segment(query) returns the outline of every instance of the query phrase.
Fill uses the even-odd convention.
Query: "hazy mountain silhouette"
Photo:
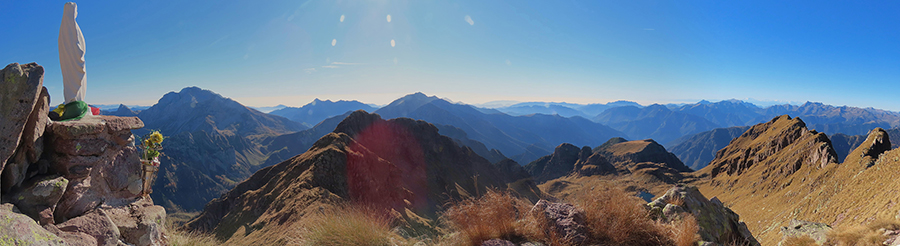
[[[729,144],[733,139],[738,137],[751,127],[747,126],[736,126],[727,128],[719,128],[697,134],[684,136],[671,142],[671,152],[675,154],[685,165],[695,170],[703,169],[710,161],[714,159],[717,152]]]
[[[368,112],[373,112],[376,108],[358,101],[348,101],[342,100],[334,102],[329,100],[322,101],[317,98],[311,102],[299,108],[295,107],[286,107],[272,111],[270,114],[281,116],[296,122],[299,122],[305,126],[310,127],[314,126],[327,118],[343,114],[357,110],[365,110]]]
[[[693,134],[716,128],[717,125],[701,117],[684,113],[673,111],[662,105],[655,104],[642,108],[632,106],[618,107],[609,109],[594,118],[595,121],[607,125],[628,135],[634,138],[643,139],[650,138],[662,143],[666,143],[686,135]]]
[[[388,119],[392,118],[405,117],[423,120],[437,124],[452,125],[465,131],[470,139],[484,143],[487,148],[500,150],[504,154],[508,156],[514,156],[525,152],[527,146],[534,144],[546,146],[552,146],[560,142],[568,142],[580,145],[600,145],[599,139],[608,139],[615,136],[625,136],[622,133],[608,127],[577,116],[569,118],[556,115],[548,115],[536,114],[524,116],[512,116],[500,113],[486,114],[473,106],[462,104],[455,104],[436,97],[430,97],[420,93],[415,93],[403,97],[374,112]]]
[[[526,147],[524,152],[518,155],[513,156],[509,158],[519,163],[527,164],[544,156],[552,154],[552,148],[546,148],[533,144]]]
[[[635,102],[627,101],[617,101],[604,104],[587,104],[587,105],[567,103],[545,102],[530,102],[518,103],[507,107],[495,108],[500,111],[515,116],[534,114],[543,114],[552,115],[556,114],[565,117],[579,116],[586,118],[591,118],[601,113],[607,109],[615,107],[630,106],[643,107]]]
[[[753,104],[734,99],[730,100],[725,100],[713,103],[704,100],[698,103],[685,105],[673,110],[676,111],[701,117],[715,124],[720,127],[743,126],[759,123],[760,113],[762,109]]]
[[[609,109],[591,119],[597,122],[607,125],[636,138],[652,138],[670,147],[674,147],[675,139],[712,129],[736,126],[747,126],[768,121],[769,119],[786,114],[803,118],[809,128],[830,134],[841,133],[849,135],[861,135],[876,127],[889,128],[900,127],[900,113],[870,108],[862,108],[843,106],[837,107],[820,103],[808,102],[802,105],[778,105],[762,108],[748,102],[732,99],[716,102],[711,102],[704,100],[694,104],[674,105],[669,106],[653,105],[643,108],[632,106],[618,107]]]
[[[120,104],[118,108],[115,110],[101,110],[101,115],[108,115],[124,117],[130,117],[137,116],[138,112],[136,112],[131,109],[125,105],[121,104]]]

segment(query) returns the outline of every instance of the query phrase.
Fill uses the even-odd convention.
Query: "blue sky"
[[[383,105],[405,94],[420,92],[472,104],[498,100],[537,101],[561,101],[584,103],[630,100],[642,103],[675,103],[736,98],[769,101],[817,101],[829,104],[900,110],[900,3],[896,1],[866,1],[864,5],[843,1],[446,1],[431,0],[397,1],[362,0],[356,1],[78,1],[78,22],[85,36],[88,85],[86,101],[97,104],[153,104],[165,93],[196,85],[251,106],[304,105],[314,98],[359,100]],[[64,1],[0,0],[0,33],[0,63],[37,62],[45,67],[45,82],[55,103],[61,102],[62,88],[57,49],[57,39]]]

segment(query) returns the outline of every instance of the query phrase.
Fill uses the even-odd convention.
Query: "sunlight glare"
[[[340,18],[340,22],[343,22],[345,18],[345,15],[341,15]]]
[[[391,16],[389,13],[386,18],[387,20],[387,22],[391,22]]]
[[[395,47],[395,40],[391,39],[393,40],[390,41],[391,47]]]
[[[335,46],[336,44],[336,39],[333,39],[331,43],[332,46]]]

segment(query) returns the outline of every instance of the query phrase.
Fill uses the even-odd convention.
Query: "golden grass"
[[[688,214],[680,220],[675,222],[668,227],[670,227],[669,234],[673,241],[676,246],[694,246],[700,239],[698,234],[699,226],[696,220],[692,215]]]
[[[593,242],[609,245],[673,245],[674,241],[670,236],[669,227],[648,218],[648,212],[642,205],[644,201],[621,188],[613,186],[600,186],[587,194],[576,198],[575,205],[585,211],[585,220]],[[696,234],[695,230],[692,234]]]
[[[390,237],[392,237],[390,225],[391,221],[390,218],[373,210],[357,206],[342,206],[334,210],[324,212],[318,216],[302,235],[302,245],[320,245],[327,246],[350,245],[372,246],[391,245]]]
[[[167,229],[168,245],[175,246],[218,246],[222,243],[215,239],[214,235],[188,231],[177,229],[181,224],[169,222],[169,218],[173,217],[167,217],[167,225],[165,225]]]
[[[860,225],[843,228],[838,228],[830,232],[827,236],[828,239],[824,245],[833,246],[858,246],[881,245],[887,238],[887,236],[883,235],[884,230],[896,230],[900,229],[900,221],[888,219],[879,219],[865,225]]]
[[[489,190],[481,197],[477,199],[473,198],[466,199],[455,204],[443,214],[444,218],[456,229],[460,232],[465,239],[463,244],[474,245],[479,245],[482,241],[495,238],[512,239],[522,234],[516,230],[518,226],[517,221],[522,218],[525,213],[529,209],[527,201],[515,198],[511,195],[493,190]]]
[[[808,236],[803,236],[799,237],[789,237],[784,240],[781,245],[784,246],[818,246],[818,245],[815,240],[811,238]]]
[[[682,220],[669,224],[654,221],[650,219],[641,199],[621,188],[610,185],[596,187],[592,190],[584,189],[585,194],[569,197],[577,208],[582,209],[587,230],[585,245],[669,245],[682,246],[695,245],[699,238],[697,221],[689,214]],[[530,241],[543,243],[547,245],[580,245],[564,240],[564,234],[551,228],[546,218],[529,212],[532,205],[525,200],[498,191],[488,191],[485,195],[477,199],[473,198],[467,199],[455,204],[443,214],[443,218],[453,226],[460,236],[457,241],[445,240],[444,243],[450,245],[478,245],[485,240],[499,238],[517,242]]]

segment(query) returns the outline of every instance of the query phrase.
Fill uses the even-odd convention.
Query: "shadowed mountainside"
[[[305,153],[278,164],[262,169],[227,193],[209,203],[204,211],[185,226],[191,230],[214,232],[218,238],[237,244],[259,243],[268,244],[286,243],[289,236],[295,236],[308,214],[341,202],[349,202],[365,204],[381,209],[393,209],[392,216],[404,218],[423,216],[431,219],[447,201],[485,192],[488,187],[505,189],[508,183],[519,182],[516,192],[526,197],[540,198],[540,192],[531,180],[515,180],[523,177],[506,162],[503,172],[467,147],[460,147],[453,139],[439,134],[435,126],[426,122],[403,118],[384,120],[376,114],[356,111],[342,121],[333,132],[321,138]]]
[[[709,162],[715,158],[715,154],[730,143],[734,139],[750,128],[747,126],[735,126],[737,127],[719,128],[696,134],[683,137],[672,141],[671,152],[675,154],[679,159],[692,169],[697,170],[701,169],[706,166]]]
[[[261,164],[268,154],[264,152],[258,141],[263,138],[305,129],[300,124],[279,116],[269,115],[244,106],[237,102],[210,91],[194,87],[187,87],[178,92],[171,92],[163,96],[158,103],[138,114],[139,118],[145,122],[145,128],[133,131],[139,136],[150,130],[158,130],[166,136],[163,153],[160,157],[162,164],[157,179],[154,184],[152,198],[169,209],[199,210],[210,200],[220,195],[261,168]]]

